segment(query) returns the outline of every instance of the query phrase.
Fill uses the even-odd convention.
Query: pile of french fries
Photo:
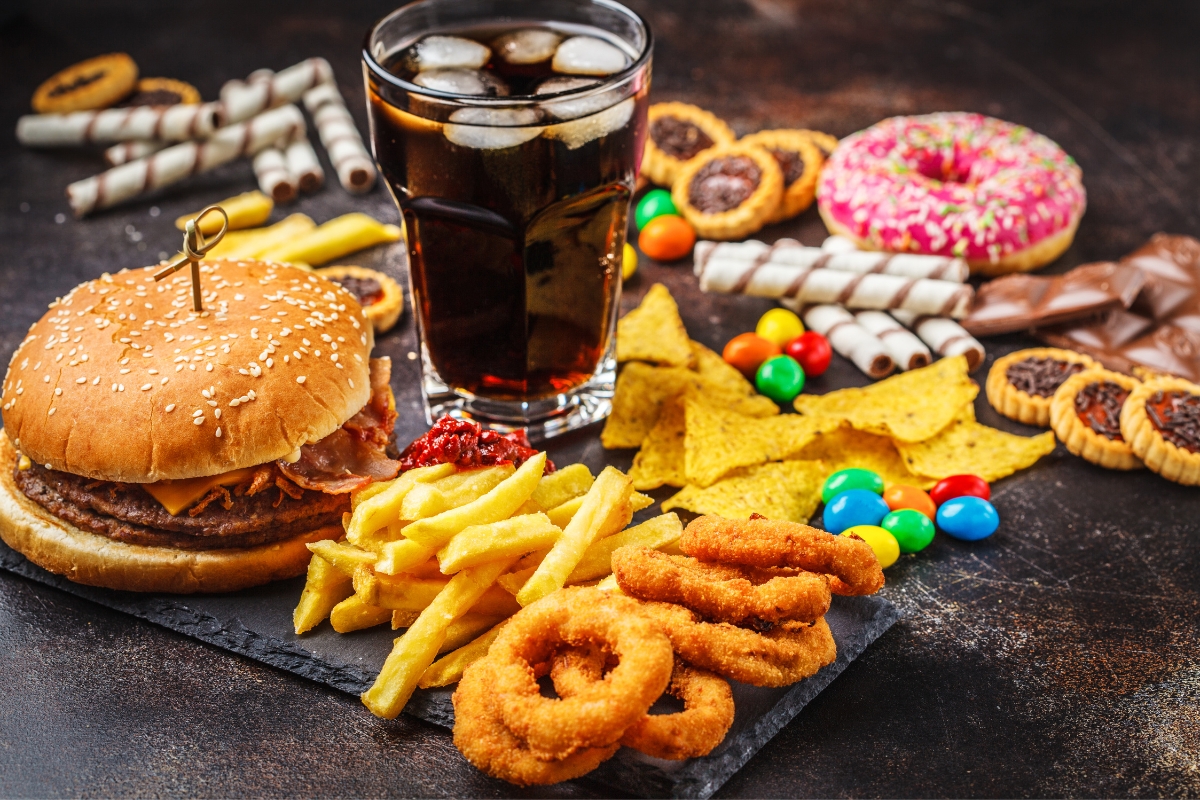
[[[507,465],[461,471],[447,464],[409,470],[392,481],[375,483],[353,494],[342,541],[324,540],[307,545],[313,553],[304,589],[294,615],[295,633],[302,634],[327,619],[340,634],[390,622],[393,629],[408,628],[397,640],[373,686],[362,695],[363,702],[377,717],[396,718],[416,689],[444,686],[458,681],[465,667],[485,654],[508,616],[567,585],[611,581],[611,554],[618,546],[641,545],[674,552],[683,525],[673,512],[627,528],[635,512],[651,505],[652,499],[634,491],[629,477],[610,466],[594,478],[586,466],[578,463],[545,475],[546,454],[540,453],[517,468]]]

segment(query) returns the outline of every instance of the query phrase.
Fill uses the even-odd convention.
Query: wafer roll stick
[[[842,253],[855,251],[859,249],[853,240],[837,234],[827,237],[821,245],[821,249],[827,252],[831,252]]]
[[[361,193],[370,190],[376,179],[375,165],[349,112],[346,108],[341,94],[333,83],[327,83],[311,90],[304,95],[304,105],[312,115],[321,141],[337,174],[340,183],[348,192]]]
[[[298,101],[305,92],[316,86],[333,80],[332,69],[326,59],[317,57],[308,59],[280,72],[271,74],[266,70],[255,71],[246,81],[232,80],[223,85],[220,91],[220,120],[223,125],[230,125],[246,120],[266,110]]]
[[[188,142],[170,147],[149,156],[118,166],[98,175],[71,184],[66,188],[69,202],[75,214],[80,216],[121,203],[145,192],[175,183],[190,175],[207,171],[241,156],[253,155],[283,137],[291,137],[305,128],[303,116],[295,106],[286,106],[262,114],[246,122],[221,129],[210,138],[199,142]]]
[[[931,362],[931,352],[922,341],[888,314],[878,311],[862,311],[855,314],[855,318],[861,326],[882,341],[888,353],[899,368],[906,371],[926,366]]]
[[[216,103],[184,104],[164,107],[138,106],[61,114],[27,115],[18,119],[16,137],[21,144],[34,147],[55,147],[110,143],[135,140],[186,141],[210,136],[217,127],[220,106]]]
[[[132,141],[118,143],[106,149],[104,155],[106,162],[111,166],[117,166],[139,158],[145,157],[168,147],[173,143],[158,140],[130,140]]]
[[[754,240],[737,243],[699,242],[695,248],[695,271],[698,276],[720,286],[731,286],[754,283],[758,272],[766,268],[785,268],[796,270],[825,269],[863,274],[871,273],[963,283],[969,275],[969,265],[961,259],[909,254],[894,254],[846,249],[838,242],[830,243],[830,249],[807,247],[792,239],[782,239],[770,245]]]
[[[807,327],[825,336],[834,350],[857,366],[860,370],[873,379],[883,378],[894,370],[895,364],[883,342],[860,324],[853,315],[840,306],[827,304],[813,306],[806,308],[794,301],[783,301],[784,305],[801,314]]]
[[[324,173],[316,153],[307,136],[300,136],[287,144],[285,151],[287,169],[297,179],[300,190],[306,193],[311,193],[320,188],[324,180]]]
[[[271,197],[278,203],[288,203],[296,198],[299,186],[298,178],[289,170],[285,153],[277,145],[265,148],[254,156],[253,167],[261,191]]]
[[[959,324],[953,320],[939,317],[919,316],[910,312],[894,310],[892,316],[911,329],[940,356],[966,355],[969,371],[973,371],[983,363],[985,356],[984,346]]]

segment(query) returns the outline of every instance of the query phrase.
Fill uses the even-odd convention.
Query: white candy
[[[621,128],[628,123],[636,106],[632,97],[605,110],[582,118],[548,127],[545,132],[548,137],[562,140],[572,151],[591,141],[602,137]]]
[[[480,70],[470,69],[448,68],[450,69],[435,69],[421,72],[413,78],[413,83],[426,88],[452,94],[479,96],[485,95],[498,96],[507,96],[509,92],[507,86],[495,75]]]
[[[504,35],[496,39],[492,44],[499,56],[509,64],[536,64],[552,58],[562,40],[561,36],[547,29],[522,29]]]
[[[615,46],[595,37],[577,36],[563,41],[556,50],[552,64],[554,71],[559,73],[585,75],[610,75],[621,71],[628,65],[628,58],[625,53]]]
[[[488,47],[472,40],[450,36],[429,36],[419,42],[415,48],[417,65],[421,71],[435,69],[454,68],[477,69],[482,68],[490,59],[491,51]]]
[[[466,108],[455,111],[450,117],[450,122],[444,125],[444,134],[448,140],[459,146],[482,150],[503,149],[519,145],[538,137],[542,132],[543,128],[529,125],[538,120],[537,112],[532,109],[498,109]]]

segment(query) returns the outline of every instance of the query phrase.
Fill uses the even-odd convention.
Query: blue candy
[[[860,525],[868,525],[877,526],[891,510],[879,494],[863,489],[849,489],[834,496],[825,507],[823,518],[825,529],[831,533],[838,534],[849,528]]]
[[[988,537],[996,531],[1000,522],[999,515],[995,508],[989,501],[973,496],[962,496],[945,501],[938,509],[936,518],[937,526],[945,533],[960,540],[973,541]]]

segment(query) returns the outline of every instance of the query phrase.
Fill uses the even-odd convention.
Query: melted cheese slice
[[[145,490],[166,508],[171,515],[176,515],[202,498],[215,487],[236,485],[252,475],[255,467],[235,470],[218,475],[189,479],[165,480],[143,485]]]

